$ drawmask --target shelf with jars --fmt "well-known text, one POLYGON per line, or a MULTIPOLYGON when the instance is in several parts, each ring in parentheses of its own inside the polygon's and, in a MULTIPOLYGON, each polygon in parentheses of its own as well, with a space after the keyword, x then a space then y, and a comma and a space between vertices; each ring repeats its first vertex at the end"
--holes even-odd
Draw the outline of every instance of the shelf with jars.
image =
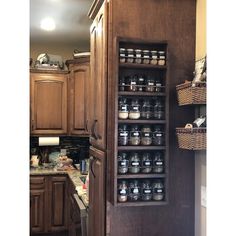
POLYGON ((169 126, 168 122, 169 118, 168 75, 168 57, 167 42, 150 42, 135 40, 119 39, 118 44, 119 51, 118 70, 117 109, 116 131, 117 139, 115 150, 115 163, 114 167, 116 171, 114 187, 115 199, 114 203, 118 206, 134 206, 157 205, 164 205, 168 203, 168 171, 169 139, 168 135, 169 131, 169 126))

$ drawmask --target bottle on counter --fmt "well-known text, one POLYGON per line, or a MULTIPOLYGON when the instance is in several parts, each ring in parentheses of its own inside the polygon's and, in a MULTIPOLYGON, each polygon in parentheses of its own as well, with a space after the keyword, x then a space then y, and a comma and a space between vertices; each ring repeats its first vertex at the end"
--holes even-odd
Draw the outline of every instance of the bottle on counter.
POLYGON ((126 202, 128 197, 128 184, 126 180, 120 180, 118 183, 118 192, 117 194, 118 198, 118 202, 126 202))

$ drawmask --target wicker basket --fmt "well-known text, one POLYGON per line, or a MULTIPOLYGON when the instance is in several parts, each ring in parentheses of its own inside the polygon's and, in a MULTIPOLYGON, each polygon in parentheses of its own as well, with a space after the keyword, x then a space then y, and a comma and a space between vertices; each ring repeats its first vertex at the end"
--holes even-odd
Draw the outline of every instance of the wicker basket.
POLYGON ((176 128, 176 131, 178 140, 179 148, 191 150, 205 150, 206 148, 206 128, 176 128))
POLYGON ((180 107, 181 105, 198 104, 206 104, 206 83, 201 83, 201 87, 197 86, 196 87, 192 87, 192 82, 187 82, 176 86, 178 100, 180 107))

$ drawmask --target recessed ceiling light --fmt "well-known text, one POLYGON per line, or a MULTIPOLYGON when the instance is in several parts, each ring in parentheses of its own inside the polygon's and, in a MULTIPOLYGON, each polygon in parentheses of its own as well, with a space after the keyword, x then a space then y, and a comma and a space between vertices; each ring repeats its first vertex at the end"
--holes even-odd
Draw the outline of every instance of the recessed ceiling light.
POLYGON ((56 27, 55 22, 53 18, 48 17, 46 18, 45 18, 41 20, 41 24, 40 25, 41 29, 48 31, 53 31, 56 27))

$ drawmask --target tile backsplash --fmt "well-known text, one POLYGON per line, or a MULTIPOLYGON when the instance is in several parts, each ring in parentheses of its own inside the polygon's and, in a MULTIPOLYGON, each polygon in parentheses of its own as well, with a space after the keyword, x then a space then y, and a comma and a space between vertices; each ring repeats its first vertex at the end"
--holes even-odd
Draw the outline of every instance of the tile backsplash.
MULTIPOLYGON (((82 137, 64 136, 60 136, 60 141, 58 146, 47 146, 47 147, 49 154, 53 152, 60 152, 62 148, 63 149, 66 149, 67 156, 72 159, 74 164, 79 163, 80 160, 89 158, 89 138, 87 137, 82 137)), ((39 154, 40 150, 42 150, 46 147, 40 146, 39 146, 38 142, 39 138, 34 136, 30 136, 30 157, 34 154, 39 154)))

